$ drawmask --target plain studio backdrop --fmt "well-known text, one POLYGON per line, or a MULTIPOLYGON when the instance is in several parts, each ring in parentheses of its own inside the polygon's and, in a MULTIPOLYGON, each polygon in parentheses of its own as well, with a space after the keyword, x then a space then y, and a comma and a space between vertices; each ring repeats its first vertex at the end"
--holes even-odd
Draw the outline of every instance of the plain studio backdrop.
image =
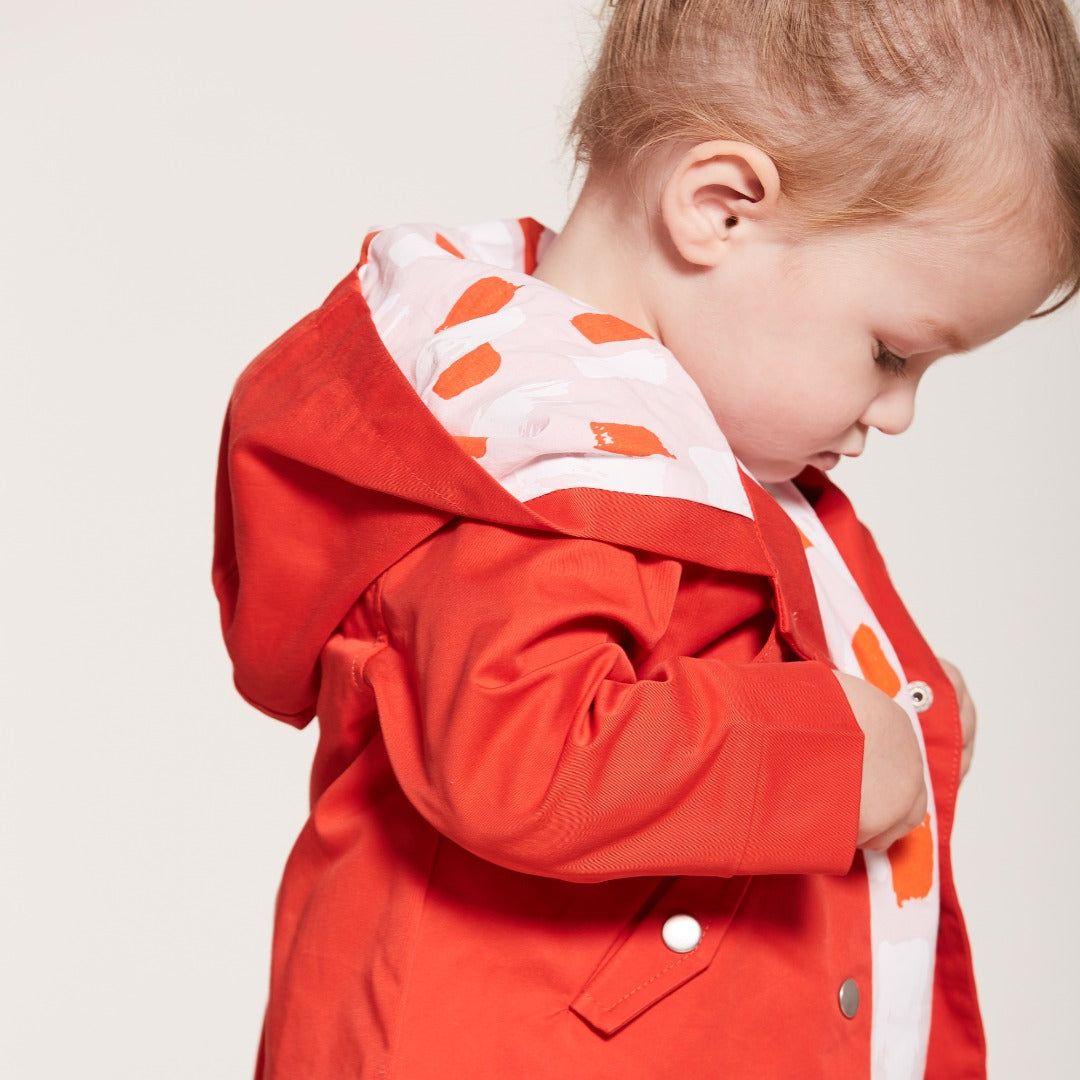
MULTIPOLYGON (((218 429, 233 379, 254 354, 313 306, 353 267, 367 226, 412 220, 457 223, 528 214, 561 227, 572 191, 562 134, 594 35, 598 0, 314 2, 2 0, 2 135, 3 576, 2 919, 0 1075, 18 1080, 72 1076, 130 1080, 232 1080, 250 1075, 264 1002, 274 893, 286 853, 303 820, 312 738, 255 713, 233 692, 209 583, 212 497, 218 429)), ((991 1049, 993 1078, 1073 1076, 1080 991, 1077 922, 1077 564, 1076 428, 1080 310, 1075 306, 972 355, 944 361, 924 381, 916 426, 901 439, 872 438, 869 455, 838 474, 880 542, 903 595, 935 647, 965 670, 981 714, 975 766, 961 794, 955 840, 957 878, 969 921, 991 1049)))

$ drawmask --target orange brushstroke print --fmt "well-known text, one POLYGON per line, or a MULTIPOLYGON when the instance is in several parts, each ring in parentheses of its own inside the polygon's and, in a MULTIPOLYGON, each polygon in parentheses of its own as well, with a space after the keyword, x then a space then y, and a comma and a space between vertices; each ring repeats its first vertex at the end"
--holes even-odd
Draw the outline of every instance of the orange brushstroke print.
POLYGON ((463 254, 444 236, 440 233, 436 233, 435 241, 438 246, 452 255, 460 259, 464 259, 463 254))
POLYGON ((613 453, 634 457, 661 455, 674 458, 652 431, 641 426, 612 423, 591 422, 590 426, 596 438, 595 448, 613 453))
POLYGON ((861 624, 853 636, 852 645, 855 655, 864 678, 891 698, 899 692, 901 686, 900 679, 886 657, 875 633, 869 626, 861 624))
POLYGON ((435 394, 444 399, 450 399, 479 384, 494 374, 501 366, 501 356, 490 344, 484 343, 454 362, 442 372, 433 387, 435 394))
POLYGON ((454 440, 461 448, 464 452, 475 459, 480 459, 486 454, 487 448, 487 437, 461 436, 453 436, 454 440))
POLYGON ((449 328, 499 311, 510 301, 519 287, 497 277, 488 277, 479 280, 469 286, 453 306, 443 323, 435 329, 437 333, 449 328))
POLYGON ((593 344, 602 344, 611 342, 649 339, 651 335, 627 322, 611 315, 587 312, 575 316, 571 321, 575 328, 593 344))
POLYGON ((804 549, 810 549, 813 545, 807 536, 799 529, 799 535, 804 549))
POLYGON ((890 846, 887 852, 891 868, 893 888, 898 906, 911 899, 922 899, 929 895, 933 881, 934 854, 933 835, 930 825, 930 815, 928 814, 916 829, 890 846))

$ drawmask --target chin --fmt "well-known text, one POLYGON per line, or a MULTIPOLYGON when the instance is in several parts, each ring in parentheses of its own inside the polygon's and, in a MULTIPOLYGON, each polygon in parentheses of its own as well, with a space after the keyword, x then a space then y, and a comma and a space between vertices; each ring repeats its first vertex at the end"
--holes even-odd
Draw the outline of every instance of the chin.
POLYGON ((781 483, 792 480, 802 473, 807 466, 803 464, 763 464, 757 467, 746 465, 746 470, 760 483, 781 483))

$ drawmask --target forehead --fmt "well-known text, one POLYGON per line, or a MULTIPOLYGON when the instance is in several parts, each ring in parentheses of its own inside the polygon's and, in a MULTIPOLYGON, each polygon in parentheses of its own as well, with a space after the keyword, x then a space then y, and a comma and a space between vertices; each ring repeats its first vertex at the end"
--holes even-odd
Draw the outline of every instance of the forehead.
POLYGON ((857 230, 844 237, 842 231, 825 241, 830 259, 845 263, 844 278, 855 293, 878 311, 901 314, 909 326, 947 352, 963 352, 1000 335, 1035 312, 1056 289, 1061 279, 1050 231, 1038 224, 1000 223, 993 225, 902 221, 857 230))
POLYGON ((981 298, 1012 313, 1017 321, 1033 313, 1058 286, 1061 275, 1051 231, 1040 222, 1015 221, 991 225, 956 225, 902 229, 895 251, 906 273, 924 281, 924 289, 943 288, 943 300, 954 300, 966 293, 982 294, 981 298))

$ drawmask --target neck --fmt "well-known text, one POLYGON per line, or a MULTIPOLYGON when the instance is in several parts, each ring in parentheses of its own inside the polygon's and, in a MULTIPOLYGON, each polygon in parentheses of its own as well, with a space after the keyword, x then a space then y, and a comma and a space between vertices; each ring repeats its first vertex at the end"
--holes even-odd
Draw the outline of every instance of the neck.
POLYGON ((606 313, 614 315, 658 337, 657 317, 647 299, 655 252, 649 212, 640 195, 615 193, 611 185, 589 177, 563 230, 551 244, 534 272, 535 277, 606 313))

